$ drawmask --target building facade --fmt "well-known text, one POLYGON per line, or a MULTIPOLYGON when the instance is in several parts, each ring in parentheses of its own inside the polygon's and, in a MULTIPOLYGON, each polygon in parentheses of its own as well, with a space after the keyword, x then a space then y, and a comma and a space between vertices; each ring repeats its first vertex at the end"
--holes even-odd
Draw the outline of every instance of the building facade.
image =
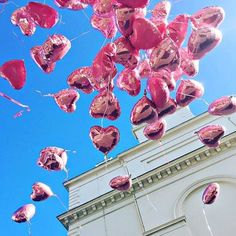
POLYGON ((162 235, 169 236, 225 236, 232 235, 236 230, 236 225, 233 221, 236 217, 236 179, 236 114, 225 117, 212 116, 207 113, 194 117, 188 108, 180 109, 173 115, 167 117, 168 129, 161 142, 146 140, 142 132, 144 126, 134 127, 133 132, 140 144, 120 154, 116 158, 104 163, 89 171, 66 182, 65 186, 69 193, 69 210, 57 217, 68 231, 68 236, 158 236, 162 235), (208 148, 201 143, 194 132, 209 124, 220 124, 226 128, 226 133, 221 142, 220 146, 216 148, 208 148), (133 184, 130 192, 120 192, 109 188, 109 181, 117 175, 131 174, 133 184), (220 186, 220 196, 214 204, 204 206, 201 199, 205 187, 211 182, 217 182, 220 186))

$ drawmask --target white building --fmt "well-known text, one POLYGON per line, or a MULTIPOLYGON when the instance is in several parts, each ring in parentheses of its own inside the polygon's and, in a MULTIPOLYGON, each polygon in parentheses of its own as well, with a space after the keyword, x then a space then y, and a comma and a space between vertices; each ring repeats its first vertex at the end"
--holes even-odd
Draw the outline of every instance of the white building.
POLYGON ((68 236, 155 236, 159 235, 172 236, 211 236, 226 236, 233 235, 236 231, 236 206, 235 202, 236 198, 236 114, 226 117, 212 116, 206 113, 196 117, 186 108, 178 110, 174 115, 167 117, 168 130, 161 142, 147 141, 142 133, 143 127, 136 127, 133 131, 140 143, 135 147, 120 154, 116 158, 66 182, 65 186, 69 192, 69 211, 57 217, 68 231, 68 236), (226 133, 219 147, 209 149, 202 144, 194 132, 208 124, 220 124, 226 127, 226 133), (203 211, 202 194, 206 186, 212 182, 218 182, 221 188, 220 195, 214 204, 205 206, 205 210, 212 234, 207 226, 203 211), (125 193, 112 190, 108 184, 111 179, 119 175, 123 175, 128 173, 132 174, 133 184, 131 191, 125 193))

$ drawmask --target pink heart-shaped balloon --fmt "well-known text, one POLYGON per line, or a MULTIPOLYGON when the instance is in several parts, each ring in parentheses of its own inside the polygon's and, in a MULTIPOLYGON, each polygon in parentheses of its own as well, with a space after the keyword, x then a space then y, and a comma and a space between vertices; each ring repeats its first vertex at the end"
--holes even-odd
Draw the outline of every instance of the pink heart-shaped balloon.
POLYGON ((136 68, 137 65, 139 61, 139 50, 135 49, 130 43, 130 42, 127 38, 123 37, 121 37, 114 41, 114 43, 116 46, 116 53, 112 58, 115 63, 117 63, 121 64, 127 68, 132 69, 136 68))
POLYGON ((114 57, 116 53, 116 45, 113 43, 109 43, 101 49, 95 58, 93 62, 92 69, 92 77, 90 78, 90 82, 94 88, 95 89, 99 91, 104 90, 102 89, 109 88, 110 91, 110 85, 112 84, 113 80, 117 73, 117 70, 115 65, 113 61, 112 62, 112 57, 114 57))
POLYGON ((119 101, 111 91, 104 90, 95 97, 92 102, 90 106, 90 110, 89 111, 91 116, 95 118, 106 118, 110 120, 115 120, 119 117, 121 112, 120 109, 119 101))
POLYGON ((108 126, 107 128, 103 128, 99 126, 94 126, 90 128, 90 137, 93 143, 96 148, 97 149, 106 155, 116 146, 119 141, 120 137, 119 131, 116 127, 112 126, 108 126))
POLYGON ((131 123, 135 125, 139 125, 143 123, 147 123, 151 122, 155 119, 157 118, 157 112, 154 104, 150 99, 149 100, 145 94, 134 106, 131 112, 131 116, 130 117, 131 123))
POLYGON ((171 98, 170 98, 166 105, 163 108, 159 108, 157 109, 158 113, 158 118, 161 118, 167 115, 169 115, 175 113, 175 112, 177 109, 177 104, 175 100, 171 98))
POLYGON ((125 6, 133 8, 142 8, 148 5, 149 4, 149 0, 115 0, 119 3, 125 6))
POLYGON ((137 96, 140 92, 141 86, 141 84, 138 72, 134 70, 126 69, 124 69, 120 74, 118 77, 117 82, 117 87, 121 89, 122 90, 126 91, 129 95, 133 96, 137 96))
POLYGON ((30 198, 34 201, 41 201, 45 200, 54 195, 52 191, 49 186, 45 184, 40 182, 37 182, 32 185, 32 192, 30 196, 30 198))
POLYGON ((149 20, 145 18, 138 18, 134 20, 133 25, 133 32, 131 36, 130 37, 130 41, 133 46, 137 49, 149 49, 155 47, 157 47, 162 40, 161 34, 156 26, 149 20))
POLYGON ((36 209, 34 205, 32 204, 27 204, 23 206, 16 210, 13 214, 11 218, 12 220, 18 223, 26 222, 30 222, 30 221, 33 217, 35 215, 36 209))
POLYGON ((215 28, 204 27, 195 30, 194 29, 189 38, 188 45, 188 52, 191 58, 195 60, 198 60, 202 58, 203 57, 220 43, 222 39, 222 34, 219 30, 215 28))
POLYGON ((217 183, 212 183, 208 185, 204 191, 202 196, 202 200, 204 204, 210 204, 214 203, 217 198, 218 198, 220 191, 220 185, 217 183))
POLYGON ((157 140, 161 139, 164 135, 166 131, 166 127, 167 125, 165 121, 166 120, 160 119, 156 119, 155 121, 149 124, 144 128, 143 132, 146 138, 150 140, 157 140))
POLYGON ((166 105, 169 100, 170 96, 170 92, 168 87, 165 81, 160 78, 156 77, 152 77, 148 79, 147 83, 147 87, 153 101, 157 108, 162 108, 166 105))
POLYGON ((117 32, 117 28, 116 26, 115 19, 114 17, 104 18, 106 17, 101 17, 95 14, 93 14, 91 18, 91 24, 94 28, 99 30, 105 37, 110 39, 114 38, 117 32))
POLYGON ((94 4, 93 5, 93 10, 95 14, 103 17, 112 17, 114 14, 114 10, 116 2, 115 0, 96 0, 94 4))
POLYGON ((79 0, 54 0, 55 3, 58 7, 62 8, 66 8, 72 10, 79 10, 84 9, 88 6, 85 1, 79 0))
POLYGON ((176 101, 179 106, 184 107, 190 104, 190 103, 196 99, 201 97, 204 93, 204 88, 202 84, 197 81, 193 80, 182 80, 177 90, 176 95, 176 101))
POLYGON ((152 11, 152 18, 158 19, 160 21, 166 21, 169 15, 171 8, 171 3, 168 1, 161 1, 157 3, 154 7, 152 11))
POLYGON ((110 180, 109 184, 112 189, 118 190, 123 192, 128 191, 131 189, 132 185, 132 180, 130 176, 128 175, 124 175, 122 176, 118 176, 114 178, 111 180, 110 180))
POLYGON ((25 65, 23 60, 12 60, 3 64, 0 68, 0 76, 7 80, 11 85, 13 88, 18 90, 24 87, 26 79, 26 70, 25 65))
POLYGON ((232 114, 236 112, 236 97, 232 96, 224 96, 222 97, 217 99, 210 104, 208 108, 208 112, 212 115, 222 116, 224 115, 228 115, 232 114))
POLYGON ((59 171, 65 169, 65 168, 67 161, 68 158, 65 149, 64 149, 57 147, 47 147, 43 149, 42 149, 40 153, 40 156, 37 162, 38 165, 47 170, 52 171, 59 171))
POLYGON ((11 23, 19 27, 21 31, 24 35, 29 36, 33 35, 36 29, 36 25, 35 23, 29 14, 26 8, 27 7, 22 7, 14 11, 11 17, 11 23))
POLYGON ((31 56, 38 66, 47 73, 49 73, 53 71, 55 67, 57 61, 62 59, 67 53, 71 47, 71 43, 70 42, 65 36, 57 34, 54 34, 48 38, 42 46, 36 46, 31 49, 31 56))
POLYGON ((225 128, 223 126, 219 125, 207 125, 196 132, 201 142, 205 145, 209 147, 217 147, 220 145, 220 141, 221 137, 223 137, 225 132, 225 128))
POLYGON ((180 63, 180 56, 178 48, 176 44, 168 37, 164 38, 161 43, 151 51, 149 58, 150 60, 150 65, 152 69, 152 70, 157 71, 163 68, 165 68, 171 71, 174 71, 179 67, 180 63))
POLYGON ((59 15, 57 11, 51 7, 45 4, 40 3, 36 2, 29 2, 26 7, 26 9, 36 25, 38 25, 43 28, 51 28, 55 25, 56 25, 59 19, 59 15))
POLYGON ((132 34, 133 30, 133 21, 138 18, 144 18, 146 14, 146 8, 132 8, 121 6, 122 7, 118 7, 115 12, 115 15, 117 26, 120 32, 123 36, 127 37, 132 34))
POLYGON ((78 100, 80 96, 78 92, 76 90, 72 89, 64 89, 55 94, 54 95, 55 102, 56 102, 60 109, 68 113, 71 113, 75 111, 76 109, 76 103, 78 100))
POLYGON ((180 48, 179 52, 180 52, 181 59, 180 66, 182 70, 183 73, 188 76, 193 77, 197 75, 199 71, 199 60, 192 60, 192 59, 188 53, 187 49, 183 48, 180 48))
POLYGON ((214 6, 209 6, 211 7, 206 7, 197 12, 190 17, 191 21, 195 28, 199 28, 205 26, 213 27, 214 28, 218 27, 223 20, 224 20, 225 14, 224 10, 222 7, 214 6))
POLYGON ((82 90, 84 93, 89 94, 93 92, 94 91, 92 86, 88 79, 90 79, 92 75, 91 68, 89 67, 83 67, 81 68, 80 68, 71 73, 67 79, 67 82, 70 87, 82 90))

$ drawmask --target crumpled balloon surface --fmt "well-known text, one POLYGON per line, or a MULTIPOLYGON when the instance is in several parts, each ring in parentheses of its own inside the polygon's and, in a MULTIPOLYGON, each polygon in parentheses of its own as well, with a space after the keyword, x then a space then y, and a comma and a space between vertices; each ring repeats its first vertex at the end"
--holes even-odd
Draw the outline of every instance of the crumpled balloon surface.
POLYGON ((210 183, 206 188, 203 193, 202 198, 202 202, 205 204, 213 204, 219 196, 220 192, 220 185, 217 183, 210 183))
POLYGON ((140 92, 141 87, 141 83, 140 81, 138 72, 136 70, 124 69, 120 74, 117 79, 117 87, 121 89, 122 90, 126 91, 129 95, 133 96, 137 96, 140 92))
POLYGON ((80 0, 54 0, 56 5, 61 8, 66 8, 72 10, 79 10, 83 9, 87 7, 87 4, 86 3, 82 3, 82 1, 80 0))
POLYGON ((198 28, 206 26, 213 27, 215 28, 219 26, 224 19, 225 15, 224 9, 222 7, 214 6, 210 6, 204 8, 192 15, 190 19, 195 28, 198 28))
POLYGON ((35 206, 32 204, 27 204, 23 206, 16 210, 13 214, 11 218, 12 220, 18 223, 27 222, 25 221, 29 222, 32 219, 35 214, 36 210, 35 206))
POLYGON ((164 135, 166 131, 167 124, 165 120, 163 119, 156 119, 155 121, 149 124, 144 128, 143 132, 146 138, 150 140, 160 140, 164 135))
POLYGON ((49 186, 41 182, 37 182, 32 185, 32 192, 30 196, 33 201, 41 201, 45 200, 54 195, 54 194, 49 186))
POLYGON ((95 118, 106 118, 110 120, 115 120, 119 117, 121 112, 120 107, 119 101, 118 100, 114 94, 114 93, 110 91, 104 90, 95 97, 92 102, 90 106, 90 115, 95 118))
POLYGON ((191 34, 188 43, 188 52, 192 59, 197 60, 201 59, 202 58, 220 43, 222 39, 222 32, 215 28, 205 27, 201 27, 203 28, 195 29, 191 34))
POLYGON ((132 8, 142 8, 148 5, 149 4, 149 0, 115 0, 119 3, 132 8))
POLYGON ((124 175, 122 176, 118 176, 110 180, 109 184, 112 189, 118 190, 123 192, 128 191, 131 189, 132 185, 132 180, 130 176, 128 175, 124 175))
POLYGON ((223 126, 219 125, 207 125, 196 132, 201 142, 205 145, 211 148, 212 147, 218 147, 220 144, 220 139, 224 136, 225 130, 225 129, 223 126))
POLYGON ((131 116, 130 117, 131 123, 135 125, 139 125, 143 123, 148 123, 152 122, 156 117, 157 119, 157 112, 155 106, 155 105, 145 94, 134 106, 131 112, 131 116))
POLYGON ((51 73, 54 69, 57 61, 62 59, 67 53, 70 50, 71 46, 71 42, 63 35, 59 34, 54 34, 48 38, 42 46, 36 46, 31 49, 31 56, 32 58, 35 62, 43 71, 47 73, 51 73))
POLYGON ((74 112, 76 109, 76 103, 79 99, 80 95, 79 94, 75 89, 69 89, 71 88, 62 90, 55 94, 53 96, 57 105, 58 105, 60 109, 68 113, 74 112))
POLYGON ((177 90, 176 95, 176 101, 179 106, 184 107, 188 105, 193 101, 196 99, 201 97, 204 93, 204 88, 202 84, 195 80, 182 80, 177 90))
POLYGON ((68 76, 67 81, 68 85, 73 88, 76 89, 78 89, 82 91, 87 94, 89 94, 93 92, 94 90, 90 82, 90 81, 92 74, 91 67, 83 67, 74 71, 68 76))
POLYGON ((40 153, 40 156, 37 162, 38 165, 45 169, 49 171, 56 171, 65 170, 68 157, 67 156, 66 150, 58 147, 47 147, 43 149, 42 149, 40 153))
POLYGON ((175 113, 177 109, 177 105, 176 101, 172 98, 169 99, 169 100, 163 108, 157 108, 158 113, 158 117, 159 119, 167 115, 169 115, 175 113))
POLYGON ((208 108, 208 112, 212 115, 222 116, 224 115, 228 115, 232 114, 236 112, 236 97, 232 96, 224 96, 222 97, 217 99, 210 104, 208 108))
POLYGON ((90 128, 90 137, 95 147, 100 151, 106 155, 116 146, 119 141, 120 137, 120 134, 118 129, 114 126, 109 126, 106 128, 104 128, 100 126, 94 126, 90 128))
POLYGON ((18 90, 23 88, 25 84, 26 80, 26 70, 24 60, 10 60, 12 61, 5 62, 0 68, 0 76, 7 80, 11 85, 14 89, 18 90))

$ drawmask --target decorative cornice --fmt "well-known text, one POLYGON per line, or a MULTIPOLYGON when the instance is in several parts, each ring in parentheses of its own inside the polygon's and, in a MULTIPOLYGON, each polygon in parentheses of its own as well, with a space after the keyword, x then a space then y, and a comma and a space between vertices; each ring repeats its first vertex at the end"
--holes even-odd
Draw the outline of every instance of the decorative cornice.
POLYGON ((59 221, 60 221, 68 231, 69 225, 74 223, 97 212, 99 212, 105 208, 109 207, 123 201, 128 198, 132 197, 132 195, 144 190, 172 176, 182 172, 199 164, 217 155, 221 152, 223 152, 236 145, 236 131, 222 138, 222 142, 219 147, 210 149, 204 146, 180 157, 175 160, 165 164, 138 177, 133 179, 133 184, 130 192, 119 192, 115 190, 109 192, 84 204, 72 209, 62 214, 57 217, 59 221))

